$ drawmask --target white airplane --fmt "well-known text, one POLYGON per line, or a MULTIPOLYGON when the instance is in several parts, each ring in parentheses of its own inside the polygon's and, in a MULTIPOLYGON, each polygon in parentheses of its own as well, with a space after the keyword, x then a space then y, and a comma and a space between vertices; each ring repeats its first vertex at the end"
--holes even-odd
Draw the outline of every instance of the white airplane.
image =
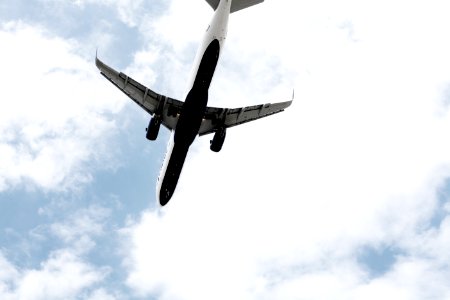
POLYGON ((96 57, 96 65, 104 76, 152 116, 147 129, 146 137, 150 140, 156 140, 161 123, 172 132, 168 143, 167 150, 157 183, 156 195, 160 206, 165 206, 171 198, 175 190, 189 147, 197 136, 214 133, 214 136, 210 143, 210 149, 215 152, 219 152, 224 142, 227 128, 254 120, 280 112, 292 104, 292 100, 273 104, 266 104, 237 108, 220 108, 207 106, 208 98, 208 92, 226 37, 229 14, 260 3, 265 0, 206 0, 215 11, 212 19, 197 53, 183 102, 157 93, 139 83, 123 73, 117 71, 105 64, 96 57))

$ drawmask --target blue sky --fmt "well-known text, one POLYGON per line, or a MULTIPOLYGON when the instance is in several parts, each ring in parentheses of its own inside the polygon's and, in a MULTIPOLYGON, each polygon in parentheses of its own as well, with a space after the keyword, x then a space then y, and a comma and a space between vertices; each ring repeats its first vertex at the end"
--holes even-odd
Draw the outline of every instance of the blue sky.
POLYGON ((94 64, 96 48, 102 60, 158 92, 181 99, 195 52, 212 12, 205 1, 161 1, 59 0, 0 1, 0 130, 0 299, 445 299, 450 298, 449 278, 450 228, 450 97, 450 57, 449 24, 446 1, 316 1, 271 1, 231 15, 227 43, 210 90, 209 105, 232 107, 287 100, 295 88, 295 104, 281 114, 229 130, 221 153, 209 151, 209 137, 198 138, 191 148, 177 191, 166 210, 159 212, 155 210, 155 185, 169 133, 163 128, 156 143, 144 139, 149 116, 100 75, 94 64))

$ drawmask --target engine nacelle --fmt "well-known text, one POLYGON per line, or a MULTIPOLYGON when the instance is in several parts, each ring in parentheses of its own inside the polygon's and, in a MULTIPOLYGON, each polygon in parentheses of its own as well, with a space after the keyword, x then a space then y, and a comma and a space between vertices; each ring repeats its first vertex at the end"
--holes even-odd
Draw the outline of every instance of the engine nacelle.
POLYGON ((210 149, 214 152, 219 152, 222 148, 226 135, 226 128, 219 128, 215 133, 213 138, 210 142, 210 149))
POLYGON ((161 123, 161 116, 157 116, 155 113, 154 117, 152 117, 150 121, 147 129, 146 138, 153 141, 156 140, 156 139, 158 135, 161 123))

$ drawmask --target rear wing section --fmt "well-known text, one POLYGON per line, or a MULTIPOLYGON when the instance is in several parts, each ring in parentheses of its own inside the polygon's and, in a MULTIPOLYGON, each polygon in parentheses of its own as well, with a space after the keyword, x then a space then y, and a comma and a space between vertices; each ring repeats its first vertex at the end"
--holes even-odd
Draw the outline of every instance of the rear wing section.
MULTIPOLYGON (((249 7, 260 3, 264 2, 264 0, 232 0, 231 8, 230 13, 232 13, 249 7)), ((215 11, 217 7, 218 7, 220 0, 206 0, 209 4, 215 11)))

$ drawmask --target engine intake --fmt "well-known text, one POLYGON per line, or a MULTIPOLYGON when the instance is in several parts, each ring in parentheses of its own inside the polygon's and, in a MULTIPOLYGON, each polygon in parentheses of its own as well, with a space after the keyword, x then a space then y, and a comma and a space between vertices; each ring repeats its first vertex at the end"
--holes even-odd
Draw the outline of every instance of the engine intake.
POLYGON ((214 152, 219 152, 222 148, 226 135, 226 128, 222 128, 224 127, 220 128, 215 132, 213 139, 210 142, 210 149, 214 152))
POLYGON ((156 113, 151 119, 148 126, 146 136, 147 139, 152 141, 156 140, 156 139, 158 135, 161 123, 161 116, 157 116, 156 113))

